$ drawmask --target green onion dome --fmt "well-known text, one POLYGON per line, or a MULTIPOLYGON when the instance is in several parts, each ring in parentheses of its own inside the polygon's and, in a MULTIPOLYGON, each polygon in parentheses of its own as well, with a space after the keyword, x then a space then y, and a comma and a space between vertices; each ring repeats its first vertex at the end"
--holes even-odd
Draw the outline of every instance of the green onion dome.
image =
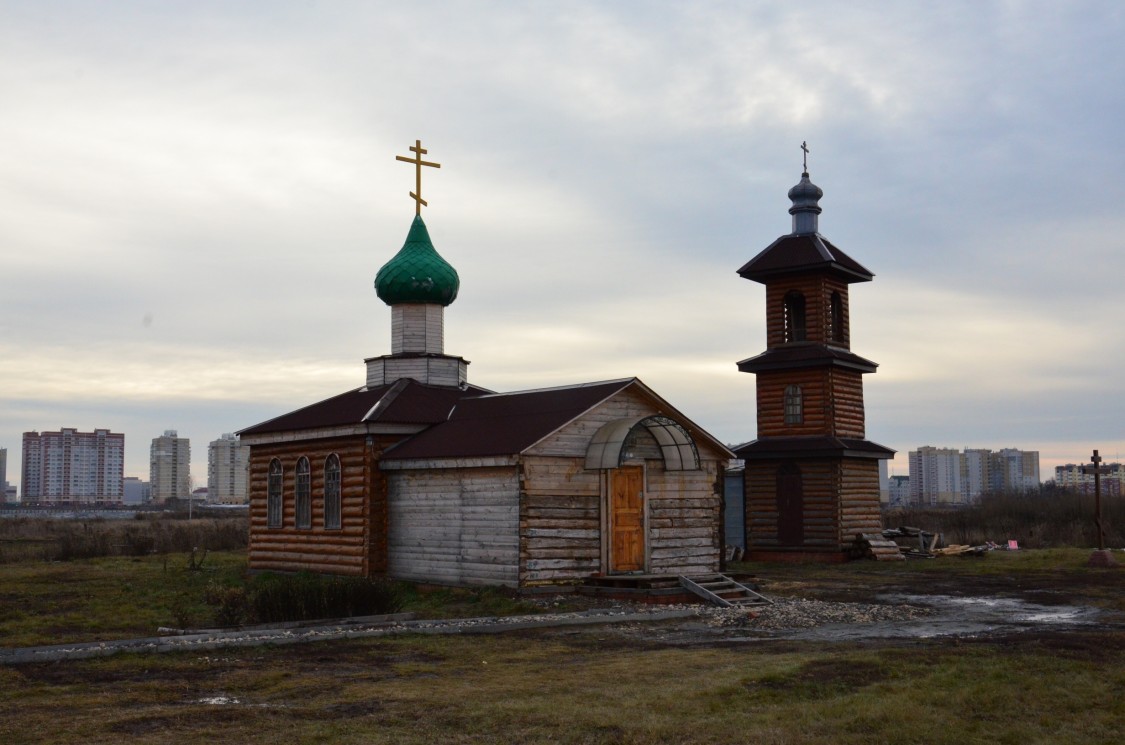
POLYGON ((439 255, 433 245, 421 216, 415 216, 405 243, 401 250, 378 271, 374 284, 378 297, 388 305, 411 303, 449 305, 455 300, 459 287, 459 278, 455 269, 439 255))

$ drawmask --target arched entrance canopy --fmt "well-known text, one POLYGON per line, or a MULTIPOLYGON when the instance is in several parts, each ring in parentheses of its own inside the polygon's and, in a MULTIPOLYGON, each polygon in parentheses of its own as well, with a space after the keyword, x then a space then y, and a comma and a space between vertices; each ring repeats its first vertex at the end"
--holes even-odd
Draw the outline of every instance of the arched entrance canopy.
POLYGON ((699 470, 699 456, 695 442, 685 428, 670 418, 660 415, 654 415, 615 420, 604 425, 594 434, 587 449, 585 469, 617 469, 628 456, 626 445, 633 433, 643 426, 653 437, 661 450, 665 471, 699 470))

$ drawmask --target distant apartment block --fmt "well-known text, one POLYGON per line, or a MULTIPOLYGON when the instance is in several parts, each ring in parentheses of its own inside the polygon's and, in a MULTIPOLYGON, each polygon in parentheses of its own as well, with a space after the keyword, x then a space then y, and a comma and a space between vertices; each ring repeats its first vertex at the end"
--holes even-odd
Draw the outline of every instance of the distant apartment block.
POLYGON ((153 439, 150 450, 150 500, 154 502, 164 502, 170 499, 188 498, 192 490, 190 467, 190 442, 188 438, 180 438, 176 430, 166 430, 162 436, 153 439))
POLYGON ((7 478, 7 448, 0 448, 0 502, 17 502, 17 496, 16 488, 8 483, 7 478))
POLYGON ((918 450, 909 452, 908 459, 910 490, 910 503, 915 505, 936 506, 962 503, 961 488, 961 455, 957 450, 930 446, 922 446, 918 450))
POLYGON ((992 462, 993 470, 991 485, 992 491, 1010 491, 1025 492, 1040 488, 1039 452, 1035 451, 1023 451, 1007 447, 994 454, 992 462))
MULTIPOLYGON (((1087 464, 1068 464, 1055 467, 1055 482, 1057 486, 1088 494, 1093 494, 1095 487, 1095 479, 1093 474, 1083 472, 1087 464)), ((1125 492, 1122 488, 1122 482, 1125 478, 1125 466, 1120 463, 1110 463, 1103 466, 1108 472, 1101 475, 1100 479, 1101 493, 1106 496, 1119 496, 1125 492)))
POLYGON ((228 433, 222 435, 220 439, 210 442, 208 450, 208 498, 211 503, 220 504, 245 504, 248 500, 247 484, 249 447, 241 444, 236 436, 228 433))
POLYGON ((124 482, 124 504, 129 505, 140 505, 150 502, 150 493, 149 482, 140 480, 138 477, 125 477, 124 482))
POLYGON ((910 504, 930 506, 948 506, 968 504, 988 492, 1025 492, 1038 488, 1040 484, 1039 452, 1008 448, 995 452, 985 449, 966 448, 962 453, 954 449, 925 446, 910 452, 908 458, 910 473, 910 504))
POLYGON ((23 433, 22 500, 25 504, 94 504, 108 506, 123 504, 123 492, 124 435, 97 428, 92 432, 80 432, 72 428, 63 428, 56 432, 27 432, 23 433))
POLYGON ((887 483, 889 498, 889 504, 892 506, 900 506, 910 504, 910 477, 896 475, 890 477, 887 483))

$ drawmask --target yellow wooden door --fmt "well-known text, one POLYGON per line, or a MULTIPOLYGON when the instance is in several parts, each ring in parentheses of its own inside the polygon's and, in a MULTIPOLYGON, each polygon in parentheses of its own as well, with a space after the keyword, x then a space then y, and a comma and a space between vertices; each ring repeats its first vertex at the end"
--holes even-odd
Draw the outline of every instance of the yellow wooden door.
POLYGON ((641 571, 644 567, 645 542, 644 529, 643 482, 643 469, 639 466, 628 466, 611 471, 610 502, 612 543, 610 554, 610 571, 641 571))

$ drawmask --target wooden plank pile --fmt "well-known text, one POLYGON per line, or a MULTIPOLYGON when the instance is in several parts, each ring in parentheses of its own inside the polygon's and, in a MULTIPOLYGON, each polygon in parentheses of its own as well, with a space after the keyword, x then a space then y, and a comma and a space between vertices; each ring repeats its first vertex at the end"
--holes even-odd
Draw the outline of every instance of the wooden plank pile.
POLYGON ((965 545, 952 545, 940 549, 936 549, 933 553, 938 556, 982 556, 991 549, 986 545, 977 546, 965 545))

